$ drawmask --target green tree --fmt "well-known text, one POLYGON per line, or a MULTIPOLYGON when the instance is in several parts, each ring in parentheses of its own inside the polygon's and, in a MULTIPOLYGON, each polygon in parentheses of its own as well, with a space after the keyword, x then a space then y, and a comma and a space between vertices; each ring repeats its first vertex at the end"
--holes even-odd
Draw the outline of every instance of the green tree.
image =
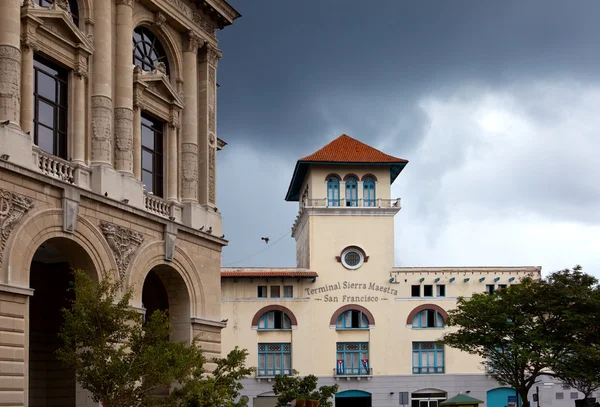
POLYGON ((90 392, 94 400, 106 407, 157 406, 232 406, 229 402, 238 395, 240 387, 239 380, 249 373, 243 366, 247 353, 236 348, 224 359, 211 360, 217 366, 213 376, 206 374, 204 367, 207 361, 195 339, 192 344, 168 341, 173 329, 166 314, 157 310, 144 322, 140 313, 128 307, 132 296, 132 288, 124 289, 124 280, 112 281, 110 273, 104 273, 100 282, 93 281, 84 271, 75 270, 71 289, 75 295, 71 306, 63 310, 64 322, 59 333, 62 345, 57 352, 58 358, 66 365, 74 368, 77 382, 90 392), (174 383, 179 383, 178 390, 170 392, 170 396, 158 396, 174 383), (194 403, 200 397, 205 397, 215 404, 194 403))
MULTIPOLYGON (((330 400, 337 392, 339 387, 337 384, 332 386, 322 386, 317 389, 318 379, 315 375, 309 375, 304 377, 294 376, 290 376, 276 375, 273 387, 273 392, 278 396, 277 403, 277 407, 286 407, 293 399, 301 399, 320 400, 319 407, 332 407, 332 403, 330 400)), ((296 370, 293 375, 297 375, 296 370)))
POLYGON ((585 325, 580 323, 599 309, 589 308, 596 281, 593 277, 582 273, 580 266, 571 270, 565 270, 555 273, 542 280, 526 278, 516 285, 512 285, 493 294, 475 294, 469 299, 459 297, 456 309, 450 311, 448 325, 457 329, 444 335, 443 342, 450 346, 482 357, 487 370, 500 384, 510 386, 516 390, 524 406, 528 406, 528 393, 539 377, 546 374, 557 375, 558 361, 567 361, 577 349, 566 346, 582 336, 585 325))

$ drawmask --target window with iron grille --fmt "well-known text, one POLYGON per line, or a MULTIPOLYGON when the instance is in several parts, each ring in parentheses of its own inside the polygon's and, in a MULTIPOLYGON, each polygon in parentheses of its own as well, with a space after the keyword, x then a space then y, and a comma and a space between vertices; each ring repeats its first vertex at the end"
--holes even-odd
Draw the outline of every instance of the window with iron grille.
POLYGON ((68 87, 68 71, 36 54, 34 61, 34 142, 41 150, 67 160, 67 141, 68 87))
POLYGON ((413 342, 413 374, 421 374, 444 373, 445 369, 444 362, 444 345, 434 342, 413 342))
POLYGON ((265 376, 288 375, 292 375, 291 352, 291 343, 258 343, 258 366, 257 370, 258 376, 265 376))
POLYGON ((369 344, 366 342, 338 342, 336 345, 337 349, 336 356, 337 363, 336 370, 337 375, 370 375, 369 354, 369 344))
POLYGON ((151 71, 157 68, 159 63, 163 63, 165 65, 167 76, 169 73, 169 65, 165 50, 160 42, 151 30, 145 27, 136 27, 133 33, 133 64, 141 67, 145 71, 151 71))

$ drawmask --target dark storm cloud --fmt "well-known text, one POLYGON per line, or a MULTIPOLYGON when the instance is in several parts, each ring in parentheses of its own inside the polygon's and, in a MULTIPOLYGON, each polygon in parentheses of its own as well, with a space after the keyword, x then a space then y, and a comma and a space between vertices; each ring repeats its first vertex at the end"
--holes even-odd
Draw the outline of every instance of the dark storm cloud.
MULTIPOLYGON (((344 132, 344 126, 352 128, 363 141, 374 143, 382 136, 370 123, 390 117, 385 109, 375 109, 387 104, 390 99, 400 100, 409 107, 424 94, 434 91, 438 92, 462 82, 477 82, 488 85, 526 81, 534 78, 570 75, 597 80, 600 52, 595 52, 600 34, 600 1, 412 1, 384 0, 371 4, 354 0, 324 0, 302 1, 258 0, 250 2, 231 1, 244 15, 235 24, 219 33, 220 46, 225 52, 219 68, 219 128, 221 136, 228 141, 251 140, 259 147, 286 152, 305 145, 308 152, 321 145, 323 135, 336 130, 344 132), (376 111, 353 112, 349 120, 350 102, 363 99, 376 111), (327 115, 323 115, 323 103, 327 104, 327 115)), ((424 123, 414 119, 414 110, 408 108, 392 114, 416 126, 401 128, 417 138, 424 123)))

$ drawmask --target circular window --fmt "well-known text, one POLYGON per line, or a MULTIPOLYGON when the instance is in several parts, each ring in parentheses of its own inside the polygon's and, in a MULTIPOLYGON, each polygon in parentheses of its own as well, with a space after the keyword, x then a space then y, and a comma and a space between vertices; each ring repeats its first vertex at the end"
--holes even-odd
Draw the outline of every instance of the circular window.
POLYGON ((363 256, 361 252, 355 249, 347 249, 342 255, 342 264, 348 269, 357 269, 363 264, 364 260, 363 256))

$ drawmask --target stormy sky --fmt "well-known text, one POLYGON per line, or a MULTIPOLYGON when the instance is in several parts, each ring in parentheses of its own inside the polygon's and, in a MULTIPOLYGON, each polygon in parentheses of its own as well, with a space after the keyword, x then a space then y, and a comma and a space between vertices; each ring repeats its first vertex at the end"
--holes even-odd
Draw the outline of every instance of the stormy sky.
POLYGON ((600 276, 600 12, 600 2, 535 0, 500 1, 382 0, 371 2, 352 0, 230 0, 243 16, 235 24, 219 32, 220 47, 224 54, 219 66, 218 133, 229 145, 218 154, 218 206, 224 217, 224 232, 230 244, 223 252, 223 266, 295 266, 295 242, 289 233, 299 206, 283 200, 297 159, 311 153, 343 133, 410 162, 393 185, 392 196, 402 198, 402 209, 395 218, 395 249, 397 266, 540 265, 545 273, 579 264, 588 272, 600 276), (263 235, 272 239, 268 246, 260 239, 263 235))

